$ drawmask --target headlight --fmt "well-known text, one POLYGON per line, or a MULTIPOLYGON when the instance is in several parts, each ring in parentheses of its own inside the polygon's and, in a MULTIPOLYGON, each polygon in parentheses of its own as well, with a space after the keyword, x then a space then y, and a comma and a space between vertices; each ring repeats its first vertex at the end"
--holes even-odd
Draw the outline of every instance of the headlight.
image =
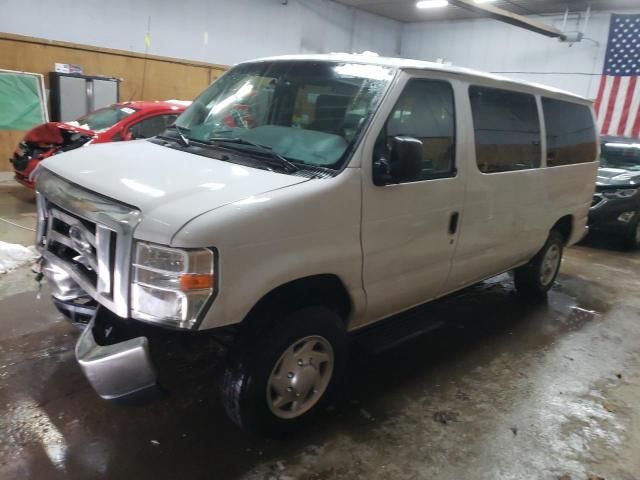
POLYGON ((147 243, 137 242, 132 274, 131 297, 131 309, 133 318, 163 324, 174 327, 190 329, 195 325, 205 305, 214 292, 216 281, 214 266, 214 253, 208 249, 197 249, 191 250, 171 248, 147 243))
POLYGON ((638 188, 623 188, 625 189, 604 190, 601 192, 604 197, 611 199, 618 199, 629 198, 633 196, 638 193, 638 188))

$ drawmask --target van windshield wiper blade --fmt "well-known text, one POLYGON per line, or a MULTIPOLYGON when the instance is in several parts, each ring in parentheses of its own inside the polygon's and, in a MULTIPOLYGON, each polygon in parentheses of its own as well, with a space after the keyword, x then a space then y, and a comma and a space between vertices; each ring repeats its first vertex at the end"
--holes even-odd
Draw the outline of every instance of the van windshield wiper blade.
POLYGON ((178 126, 178 125, 174 123, 174 124, 168 127, 168 129, 171 129, 176 131, 178 135, 178 143, 185 147, 189 147, 190 146, 190 142, 188 138, 184 135, 183 130, 187 131, 188 133, 189 129, 187 128, 178 126))
POLYGON ((281 167, 286 171, 292 173, 300 170, 297 166, 276 152, 269 146, 256 143, 240 138, 213 137, 208 140, 208 143, 217 144, 225 144, 242 145, 252 147, 247 149, 242 148, 243 151, 250 152, 254 150, 258 153, 266 155, 270 160, 275 160, 278 164, 281 167))

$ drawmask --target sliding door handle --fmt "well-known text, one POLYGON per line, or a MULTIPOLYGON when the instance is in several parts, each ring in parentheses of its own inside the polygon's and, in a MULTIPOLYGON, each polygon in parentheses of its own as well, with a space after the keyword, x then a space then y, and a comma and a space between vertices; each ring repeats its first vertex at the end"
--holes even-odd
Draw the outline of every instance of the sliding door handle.
POLYGON ((449 228, 449 234, 454 235, 457 231, 459 220, 459 212, 453 212, 450 217, 449 228))

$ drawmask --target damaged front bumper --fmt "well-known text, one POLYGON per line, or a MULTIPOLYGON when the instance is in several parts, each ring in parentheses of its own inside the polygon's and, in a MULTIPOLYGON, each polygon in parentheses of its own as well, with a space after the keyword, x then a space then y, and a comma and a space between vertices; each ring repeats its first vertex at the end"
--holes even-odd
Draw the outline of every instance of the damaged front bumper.
POLYGON ((75 349, 76 358, 83 372, 98 395, 104 399, 112 400, 130 396, 155 388, 157 377, 156 371, 150 356, 148 339, 144 336, 129 338, 124 337, 112 321, 113 314, 93 301, 86 303, 76 303, 87 297, 86 293, 53 258, 46 258, 42 260, 41 272, 47 278, 55 305, 72 323, 83 328, 75 349))
POLYGON ((201 371, 208 375, 211 368, 215 368, 215 359, 223 356, 236 334, 236 327, 232 326, 204 332, 179 331, 162 328, 129 318, 122 318, 104 306, 93 300, 57 261, 55 257, 45 255, 40 264, 41 273, 47 280, 54 304, 73 324, 84 329, 77 342, 75 351, 77 360, 83 372, 98 395, 104 399, 113 400, 142 396, 147 398, 146 392, 155 390, 160 383, 163 392, 172 391, 174 386, 181 390, 185 381, 200 380, 201 371))
POLYGON ((104 313, 104 309, 98 307, 95 315, 77 341, 75 352, 77 360, 86 377, 101 398, 111 400, 126 397, 155 388, 157 383, 157 374, 150 355, 148 338, 142 336, 111 344, 100 345, 96 340, 94 333, 95 324, 104 313))

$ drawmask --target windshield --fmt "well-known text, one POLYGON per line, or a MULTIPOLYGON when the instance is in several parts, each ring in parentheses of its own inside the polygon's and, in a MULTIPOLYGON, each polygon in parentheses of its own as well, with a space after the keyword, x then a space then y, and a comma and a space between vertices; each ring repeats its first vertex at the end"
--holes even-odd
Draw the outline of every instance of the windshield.
POLYGON ((634 143, 630 142, 609 142, 603 143, 601 150, 601 167, 617 168, 634 171, 640 171, 640 143, 634 143))
MULTIPOLYGON (((227 146, 223 139, 238 139, 267 147, 287 160, 301 164, 335 169, 339 168, 355 143, 367 119, 374 109, 393 76, 393 70, 382 66, 332 62, 294 61, 278 61, 241 64, 230 71, 205 90, 179 118, 176 123, 186 138, 193 141, 214 142, 227 146)), ((175 130, 166 133, 175 137, 175 130)))
POLYGON ((123 119, 136 112, 137 110, 129 106, 115 105, 110 105, 112 106, 96 110, 72 122, 66 122, 70 125, 95 131, 107 130, 123 119))

